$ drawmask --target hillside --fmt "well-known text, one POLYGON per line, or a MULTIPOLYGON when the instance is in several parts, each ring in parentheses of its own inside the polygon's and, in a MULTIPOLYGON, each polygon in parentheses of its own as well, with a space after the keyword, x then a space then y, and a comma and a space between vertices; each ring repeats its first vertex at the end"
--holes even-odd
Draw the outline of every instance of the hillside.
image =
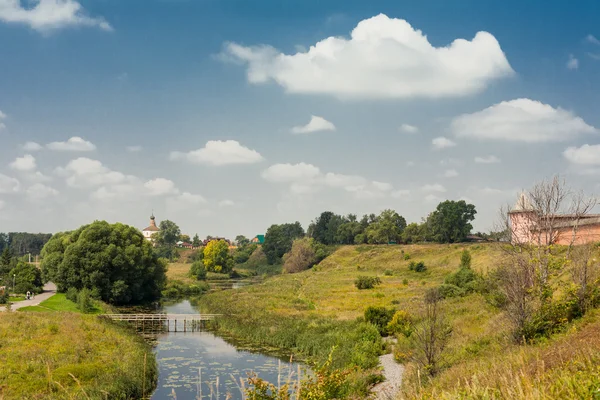
MULTIPOLYGON (((423 297, 427 290, 442 284, 447 276, 457 271, 463 249, 468 249, 472 256, 472 269, 483 274, 491 271, 504 256, 497 244, 467 244, 439 245, 434 244, 398 246, 344 246, 312 269, 301 273, 275 276, 258 285, 237 290, 213 293, 202 298, 200 303, 211 311, 233 315, 222 321, 220 330, 256 345, 279 347, 318 361, 324 360, 333 346, 337 346, 333 364, 341 368, 357 364, 363 372, 352 378, 356 382, 349 394, 359 397, 366 395, 365 387, 376 381, 376 357, 385 346, 376 338, 364 339, 371 334, 361 321, 365 309, 370 306, 382 306, 418 315, 423 305, 423 297), (358 290, 353 283, 359 275, 376 276, 382 280, 381 285, 369 290, 358 290), (409 271, 408 265, 411 261, 423 261, 428 269, 424 272, 409 271)), ((519 398, 519 392, 502 391, 504 387, 519 387, 528 393, 527 398, 561 398, 557 392, 584 399, 594 387, 600 387, 600 369, 594 366, 600 355, 600 342, 584 340, 598 330, 600 323, 595 322, 595 312, 572 325, 571 330, 545 342, 524 346, 514 345, 510 335, 510 326, 502 310, 489 304, 481 294, 475 294, 443 300, 443 309, 453 330, 443 361, 443 371, 431 381, 417 375, 415 367, 407 363, 402 398, 519 398), (567 389, 560 392, 557 385, 546 384, 556 378, 572 385, 582 384, 586 387, 580 391, 567 389), (579 351, 569 351, 570 340, 583 344, 579 351), (541 384, 551 392, 538 396, 541 384)))

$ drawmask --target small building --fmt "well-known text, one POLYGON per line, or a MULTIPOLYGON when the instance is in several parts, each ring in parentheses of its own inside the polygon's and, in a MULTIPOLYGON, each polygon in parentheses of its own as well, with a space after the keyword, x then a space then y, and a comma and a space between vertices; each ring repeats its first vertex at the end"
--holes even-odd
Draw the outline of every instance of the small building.
POLYGON ((251 243, 260 244, 262 245, 263 244, 265 240, 265 236, 263 235, 256 235, 251 241, 251 243))
POLYGON ((149 241, 153 241, 153 240, 152 236, 156 233, 160 231, 160 228, 156 227, 155 216, 152 214, 150 218, 150 225, 143 230, 142 229, 142 233, 145 239, 149 241))

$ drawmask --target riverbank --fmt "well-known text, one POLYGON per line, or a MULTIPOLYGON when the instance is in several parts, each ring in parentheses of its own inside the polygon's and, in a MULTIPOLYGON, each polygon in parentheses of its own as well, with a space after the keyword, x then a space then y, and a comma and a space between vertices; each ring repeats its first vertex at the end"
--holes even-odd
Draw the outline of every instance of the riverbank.
POLYGON ((152 392, 156 383, 157 367, 150 346, 140 337, 128 329, 94 316, 59 312, 48 313, 12 312, 0 314, 0 398, 7 400, 28 398, 47 399, 98 398, 123 399, 140 398, 152 392))

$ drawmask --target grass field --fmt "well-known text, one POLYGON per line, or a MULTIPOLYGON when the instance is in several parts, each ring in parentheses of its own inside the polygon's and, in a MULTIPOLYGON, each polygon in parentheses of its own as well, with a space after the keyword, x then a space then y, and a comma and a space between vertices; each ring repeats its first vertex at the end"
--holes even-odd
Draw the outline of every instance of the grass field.
POLYGON ((189 274, 191 264, 187 263, 169 263, 166 275, 167 275, 168 280, 177 281, 187 284, 191 284, 198 283, 196 279, 190 277, 189 274))
POLYGON ((150 346, 140 337, 126 329, 94 316, 58 312, 50 314, 44 313, 13 313, 0 313, 0 398, 5 400, 36 399, 126 399, 141 398, 152 391, 157 374, 157 370, 150 346))
MULTIPOLYGON (((64 312, 69 312, 80 313, 80 311, 77 307, 75 303, 67 299, 65 293, 58 293, 53 296, 42 302, 37 306, 33 306, 23 307, 16 311, 31 312, 41 312, 45 313, 64 312)), ((100 314, 102 311, 101 307, 95 306, 93 311, 89 314, 100 314)))

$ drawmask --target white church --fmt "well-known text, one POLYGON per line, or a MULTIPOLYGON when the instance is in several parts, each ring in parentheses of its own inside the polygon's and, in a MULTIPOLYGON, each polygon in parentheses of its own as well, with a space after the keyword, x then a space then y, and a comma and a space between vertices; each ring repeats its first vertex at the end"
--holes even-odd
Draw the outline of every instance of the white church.
POLYGON ((153 240, 152 237, 155 233, 159 232, 160 230, 161 229, 156 226, 155 218, 156 217, 152 214, 150 218, 150 225, 144 229, 142 231, 143 235, 146 240, 151 241, 153 240))

